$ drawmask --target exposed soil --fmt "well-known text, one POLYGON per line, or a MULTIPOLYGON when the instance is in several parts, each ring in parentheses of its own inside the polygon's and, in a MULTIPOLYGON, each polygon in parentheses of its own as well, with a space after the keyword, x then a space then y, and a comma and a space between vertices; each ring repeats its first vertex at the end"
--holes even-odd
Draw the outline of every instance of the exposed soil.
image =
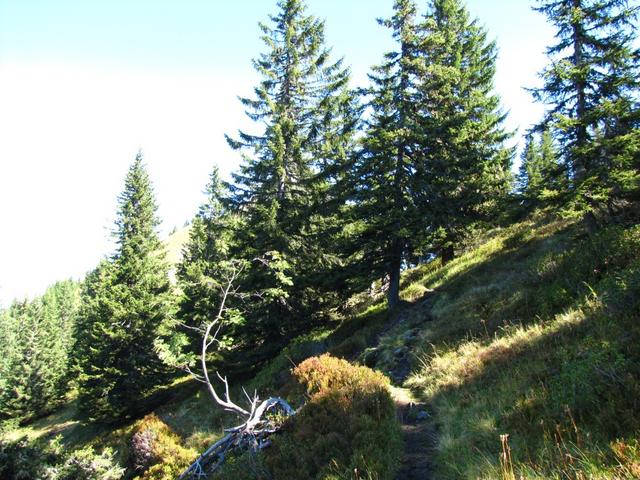
MULTIPOLYGON (((405 349, 398 351, 395 357, 393 367, 387 373, 397 387, 393 387, 393 397, 396 405, 398 418, 401 428, 404 445, 400 467, 396 476, 396 480, 433 480, 433 465, 432 461, 437 441, 436 423, 432 415, 432 410, 424 403, 415 400, 410 389, 400 387, 411 373, 412 367, 408 353, 405 349)), ((434 291, 429 291, 419 304, 411 306, 405 305, 388 321, 383 330, 378 333, 370 347, 375 347, 380 343, 381 339, 393 329, 407 321, 409 313, 407 308, 420 308, 425 318, 430 316, 429 309, 434 291)))
POLYGON ((401 425, 404 448, 403 456, 399 470, 396 476, 396 480, 432 480, 432 461, 436 440, 435 423, 428 408, 425 404, 413 401, 409 390, 402 388, 394 389, 394 398, 396 403, 399 421, 401 425))

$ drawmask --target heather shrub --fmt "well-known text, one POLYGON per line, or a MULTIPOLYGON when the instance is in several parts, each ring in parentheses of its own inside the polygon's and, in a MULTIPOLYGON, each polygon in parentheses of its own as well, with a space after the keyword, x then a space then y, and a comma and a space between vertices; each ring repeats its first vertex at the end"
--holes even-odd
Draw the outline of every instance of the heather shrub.
POLYGON ((346 361, 325 355, 308 359, 293 370, 293 374, 309 398, 297 415, 288 421, 281 434, 274 438, 272 447, 265 452, 265 461, 274 479, 315 479, 366 478, 389 479, 393 477, 401 447, 399 428, 396 418, 394 404, 390 396, 388 380, 380 373, 363 366, 355 366, 346 361))
POLYGON ((129 455, 129 465, 140 480, 173 480, 198 456, 197 452, 182 446, 180 437, 154 414, 150 414, 139 421, 135 428, 131 439, 129 455))

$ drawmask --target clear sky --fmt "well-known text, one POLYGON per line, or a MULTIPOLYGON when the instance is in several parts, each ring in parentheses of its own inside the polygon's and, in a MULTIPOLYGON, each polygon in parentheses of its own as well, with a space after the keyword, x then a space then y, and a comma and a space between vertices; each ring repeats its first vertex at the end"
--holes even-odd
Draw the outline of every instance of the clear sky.
MULTIPOLYGON (((201 192, 212 166, 217 163, 225 175, 237 167, 240 157, 228 148, 222 134, 235 132, 239 128, 251 128, 236 97, 249 94, 257 79, 250 62, 262 50, 257 23, 275 11, 276 0, 0 0, 0 306, 7 306, 12 298, 37 295, 56 280, 81 277, 114 248, 109 236, 115 216, 116 202, 128 167, 140 148, 145 156, 158 199, 163 235, 192 217, 202 199, 201 192)), ((542 114, 541 106, 533 104, 523 87, 538 84, 536 74, 545 63, 544 48, 552 42, 553 32, 541 15, 530 10, 533 0, 468 0, 469 9, 489 31, 490 38, 496 39, 500 50, 496 88, 509 115, 508 128, 524 130, 542 114)), ((393 45, 387 30, 377 25, 375 18, 389 16, 393 0, 308 0, 309 12, 326 20, 328 45, 351 66, 355 85, 365 85, 367 70, 393 45)))

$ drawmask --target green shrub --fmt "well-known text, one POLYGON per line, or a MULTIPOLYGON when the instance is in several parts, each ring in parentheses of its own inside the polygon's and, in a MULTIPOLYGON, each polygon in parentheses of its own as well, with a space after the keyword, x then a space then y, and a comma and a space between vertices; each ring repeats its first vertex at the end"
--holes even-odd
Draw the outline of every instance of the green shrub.
POLYGON ((154 414, 149 414, 136 424, 131 440, 129 464, 140 480, 173 480, 181 474, 197 456, 197 452, 182 446, 180 437, 154 414))
POLYGON ((35 479, 50 480, 118 480, 123 478, 125 470, 115 462, 113 451, 108 448, 98 454, 89 446, 69 453, 65 453, 60 441, 60 436, 48 441, 30 441, 26 438, 22 438, 15 441, 0 441, 0 478, 8 480, 31 480, 35 479))
POLYGON ((25 437, 14 441, 0 441, 0 478, 4 479, 27 480, 37 478, 43 478, 47 467, 54 465, 58 461, 58 457, 51 452, 43 450, 32 444, 25 437))
POLYGON ((326 355, 308 359, 293 370, 293 374, 310 398, 297 415, 287 423, 282 434, 274 438, 273 446, 266 451, 265 461, 275 479, 306 479, 369 478, 392 479, 401 448, 400 436, 393 403, 388 388, 388 380, 382 374, 365 367, 352 365, 348 362, 326 355))
POLYGON ((71 453, 63 464, 57 468, 53 469, 55 473, 47 478, 59 480, 118 480, 122 478, 126 469, 119 466, 114 460, 114 452, 108 447, 99 454, 95 453, 92 447, 85 447, 71 453))
POLYGON ((231 455, 226 459, 222 468, 211 477, 211 480, 273 480, 273 476, 270 473, 265 463, 264 456, 259 452, 247 451, 237 455, 231 455))

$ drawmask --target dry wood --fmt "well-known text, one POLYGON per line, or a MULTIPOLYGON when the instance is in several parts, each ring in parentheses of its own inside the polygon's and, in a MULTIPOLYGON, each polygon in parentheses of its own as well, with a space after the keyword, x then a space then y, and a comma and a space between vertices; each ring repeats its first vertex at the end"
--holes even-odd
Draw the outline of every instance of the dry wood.
POLYGON ((210 380, 206 358, 209 347, 216 342, 221 331, 228 298, 235 293, 234 284, 243 269, 236 265, 225 280, 221 293, 221 300, 217 315, 212 321, 208 323, 203 335, 200 360, 203 375, 198 375, 187 368, 188 372, 197 380, 205 384, 214 401, 225 410, 236 414, 244 419, 243 423, 233 428, 225 429, 226 434, 200 455, 177 480, 183 480, 197 478, 206 478, 223 464, 229 452, 233 450, 245 451, 249 450, 258 451, 269 445, 269 437, 279 429, 279 425, 274 422, 272 413, 288 416, 295 414, 293 408, 282 398, 272 397, 262 401, 256 393, 252 397, 243 389, 244 394, 248 402, 248 409, 242 407, 231 400, 229 384, 227 378, 216 372, 216 376, 224 386, 224 399, 218 392, 210 380))

